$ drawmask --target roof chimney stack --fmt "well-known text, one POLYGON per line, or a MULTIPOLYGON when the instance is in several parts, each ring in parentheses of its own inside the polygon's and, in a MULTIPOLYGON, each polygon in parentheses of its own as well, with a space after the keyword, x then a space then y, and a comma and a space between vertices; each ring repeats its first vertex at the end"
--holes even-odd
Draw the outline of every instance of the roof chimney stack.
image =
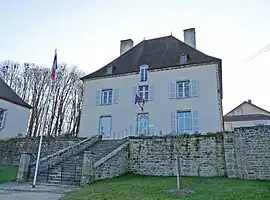
POLYGON ((186 29, 182 32, 184 32, 184 42, 190 46, 196 49, 196 35, 195 28, 188 28, 190 29, 186 29))
POLYGON ((126 40, 121 40, 120 43, 120 55, 124 54, 124 53, 133 47, 133 43, 132 39, 128 39, 126 40))
POLYGON ((251 99, 248 99, 248 103, 252 104, 250 103, 252 103, 251 99))

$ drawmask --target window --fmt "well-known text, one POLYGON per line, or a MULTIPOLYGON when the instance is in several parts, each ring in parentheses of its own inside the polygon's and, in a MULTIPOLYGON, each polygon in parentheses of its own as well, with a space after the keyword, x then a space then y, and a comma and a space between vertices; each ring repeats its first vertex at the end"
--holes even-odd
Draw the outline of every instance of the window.
POLYGON ((106 73, 107 75, 112 74, 114 73, 115 67, 112 65, 111 65, 107 67, 107 72, 106 73))
POLYGON ((179 81, 181 82, 177 82, 177 97, 179 98, 190 97, 190 81, 179 81))
POLYGON ((146 81, 147 81, 148 77, 148 65, 142 65, 140 68, 140 80, 141 82, 146 81))
POLYGON ((243 114, 243 109, 241 108, 239 108, 235 110, 234 113, 235 115, 239 115, 243 114))
POLYGON ((100 119, 99 130, 100 128, 100 134, 103 136, 108 136, 106 137, 110 136, 111 132, 111 116, 101 116, 100 119))
POLYGON ((182 54, 180 57, 180 64, 186 64, 187 62, 188 57, 187 54, 182 54))
POLYGON ((141 113, 143 114, 138 114, 137 119, 137 123, 138 135, 147 135, 149 131, 149 118, 148 113, 141 113))
POLYGON ((112 104, 112 91, 114 90, 110 89, 106 89, 108 90, 102 90, 102 99, 101 104, 104 105, 112 104))
POLYGON ((6 110, 0 108, 0 130, 4 128, 5 124, 6 112, 6 110))
POLYGON ((147 85, 143 85, 145 86, 139 86, 139 94, 140 98, 142 98, 147 101, 149 97, 149 86, 147 85))
POLYGON ((192 115, 191 111, 181 111, 177 112, 177 129, 178 133, 188 133, 192 131, 192 115))

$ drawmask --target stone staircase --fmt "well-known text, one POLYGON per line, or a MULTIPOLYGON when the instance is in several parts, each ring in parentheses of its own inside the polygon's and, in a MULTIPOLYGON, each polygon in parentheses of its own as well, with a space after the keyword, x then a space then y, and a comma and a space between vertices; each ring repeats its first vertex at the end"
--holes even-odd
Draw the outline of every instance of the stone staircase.
MULTIPOLYGON (((59 184, 68 185, 80 185, 82 170, 83 156, 83 152, 79 153, 65 158, 59 162, 53 165, 48 165, 47 169, 43 169, 38 172, 37 179, 37 183, 59 184)), ((126 141, 124 140, 100 140, 95 143, 83 151, 90 151, 94 158, 94 163, 98 161, 107 155, 118 147, 126 141)), ((33 181, 34 174, 32 169, 28 178, 28 181, 33 181)))

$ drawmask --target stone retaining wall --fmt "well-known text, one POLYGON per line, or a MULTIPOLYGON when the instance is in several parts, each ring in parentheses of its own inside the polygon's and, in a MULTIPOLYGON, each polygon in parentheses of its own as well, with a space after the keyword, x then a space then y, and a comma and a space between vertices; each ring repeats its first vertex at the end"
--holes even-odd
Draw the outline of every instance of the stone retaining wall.
POLYGON ((232 132, 228 133, 224 133, 225 158, 226 162, 227 172, 229 178, 252 179, 259 179, 270 180, 270 126, 258 126, 253 128, 239 128, 232 132))
POLYGON ((129 152, 129 147, 128 145, 126 146, 120 150, 110 158, 100 165, 95 168, 94 173, 95 180, 98 180, 107 178, 111 178, 119 176, 124 174, 128 172, 129 160, 128 156, 129 152))
POLYGON ((130 139, 130 150, 129 171, 137 174, 161 176, 176 176, 176 155, 178 151, 181 159, 181 167, 182 175, 187 176, 225 176, 225 169, 224 150, 222 134, 213 134, 211 135, 196 135, 173 137, 135 137, 130 139))
MULTIPOLYGON (((14 138, 6 140, 0 140, 0 150, 1 154, 0 159, 0 166, 3 165, 9 165, 18 164, 20 160, 20 154, 24 152, 24 153, 28 153, 33 154, 32 158, 34 158, 37 153, 38 149, 39 141, 39 137, 29 137, 27 138, 14 138)), ((81 141, 86 138, 71 138, 59 137, 55 138, 51 137, 44 137, 43 139, 41 157, 43 157, 69 146, 81 141)))

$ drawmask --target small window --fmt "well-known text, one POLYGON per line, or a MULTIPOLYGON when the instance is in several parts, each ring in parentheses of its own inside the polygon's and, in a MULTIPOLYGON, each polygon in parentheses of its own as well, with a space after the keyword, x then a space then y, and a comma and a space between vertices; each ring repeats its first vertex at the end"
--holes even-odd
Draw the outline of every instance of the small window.
POLYGON ((107 67, 107 72, 106 73, 107 75, 112 74, 114 73, 115 69, 116 68, 112 65, 111 65, 107 67))
POLYGON ((105 74, 112 74, 113 67, 112 66, 108 66, 107 69, 107 73, 105 74))
POLYGON ((234 113, 235 115, 239 115, 243 114, 243 109, 241 108, 239 108, 235 110, 234 113))
POLYGON ((188 59, 188 55, 186 54, 182 54, 180 57, 180 64, 186 64, 188 59))
POLYGON ((148 65, 142 65, 140 68, 140 80, 141 82, 149 80, 148 79, 148 65))
POLYGON ((139 86, 138 90, 139 88, 139 94, 140 98, 145 99, 143 100, 147 101, 149 97, 149 86, 147 85, 143 85, 145 86, 139 86))
POLYGON ((108 89, 106 90, 102 90, 102 95, 101 104, 104 105, 112 104, 112 89, 108 89))
POLYGON ((183 81, 177 82, 177 97, 179 98, 190 97, 190 82, 189 80, 187 81, 183 81))
POLYGON ((5 109, 1 109, 0 107, 0 130, 4 129, 5 124, 6 110, 5 109))
POLYGON ((178 133, 188 133, 192 131, 192 116, 191 111, 181 111, 177 112, 177 127, 178 133))

